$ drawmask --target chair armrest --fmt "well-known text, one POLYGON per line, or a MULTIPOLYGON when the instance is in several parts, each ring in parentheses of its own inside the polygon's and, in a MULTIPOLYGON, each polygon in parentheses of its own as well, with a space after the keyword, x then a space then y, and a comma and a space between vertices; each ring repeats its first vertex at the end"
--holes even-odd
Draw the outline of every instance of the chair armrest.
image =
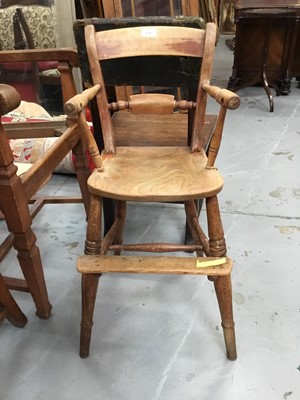
POLYGON ((53 61, 67 61, 71 67, 79 67, 79 63, 77 51, 72 48, 50 48, 48 49, 29 49, 16 51, 14 50, 0 51, 0 63, 23 62, 30 62, 53 61))
POLYGON ((212 86, 208 84, 204 83, 206 84, 202 84, 202 87, 204 91, 205 91, 213 98, 222 106, 228 109, 229 109, 233 110, 238 108, 240 104, 240 97, 231 91, 226 89, 222 89, 216 86, 212 86))
POLYGON ((20 95, 19 94, 14 87, 4 84, 0 84, 0 116, 2 116, 13 110, 19 106, 21 101, 20 95))
POLYGON ((65 103, 64 107, 64 111, 66 115, 70 117, 80 113, 96 95, 100 89, 100 84, 96 84, 96 85, 90 88, 85 90, 80 94, 78 94, 73 97, 65 103))
POLYGON ((102 161, 98 147, 96 142, 87 124, 86 120, 82 111, 88 104, 96 95, 100 89, 100 84, 96 84, 96 85, 88 89, 84 90, 81 94, 77 94, 65 103, 64 107, 64 111, 67 116, 67 123, 71 126, 75 124, 78 128, 80 132, 81 139, 85 142, 87 148, 91 156, 96 168, 99 172, 103 170, 103 166, 102 161))
POLYGON ((240 100, 239 96, 232 92, 226 89, 222 89, 216 86, 212 86, 208 84, 202 84, 202 89, 205 91, 221 105, 216 124, 215 128, 209 147, 207 157, 207 168, 214 168, 214 164, 218 153, 221 142, 224 123, 227 109, 233 110, 238 108, 240 104, 240 100))

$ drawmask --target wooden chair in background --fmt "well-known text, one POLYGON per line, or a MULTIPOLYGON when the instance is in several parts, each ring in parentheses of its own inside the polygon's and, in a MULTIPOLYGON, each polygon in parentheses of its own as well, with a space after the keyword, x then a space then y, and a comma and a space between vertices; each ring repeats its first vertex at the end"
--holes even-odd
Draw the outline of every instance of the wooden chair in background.
POLYGON ((183 15, 188 16, 201 16, 207 22, 217 22, 217 10, 218 0, 142 0, 144 1, 134 0, 129 1, 125 0, 75 0, 76 10, 76 14, 78 18, 89 18, 93 17, 108 18, 119 18, 132 16, 132 17, 160 15, 167 16, 183 15))
POLYGON ((102 0, 75 0, 76 17, 79 19, 84 18, 93 18, 91 17, 103 18, 103 11, 102 0))
MULTIPOLYGON (((4 123, 0 127, 0 210, 4 215, 9 234, 0 246, 0 261, 1 263, 13 245, 17 251, 19 261, 25 280, 8 277, 3 277, 8 289, 30 292, 36 305, 37 315, 41 318, 48 318, 51 310, 43 274, 42 262, 34 233, 31 228, 32 220, 45 204, 60 203, 58 204, 83 202, 87 213, 89 204, 89 194, 85 183, 89 174, 86 158, 77 125, 67 129, 65 121, 41 122, 4 123), (55 196, 35 195, 38 190, 50 177, 56 167, 72 149, 77 176, 82 196, 55 196), (53 136, 59 137, 53 146, 48 149, 24 174, 18 176, 11 149, 8 142, 9 139, 23 138, 44 138, 53 136)), ((72 75, 72 67, 78 66, 77 52, 72 49, 52 49, 50 50, 25 50, 0 52, 0 60, 7 62, 31 62, 59 60, 58 67, 61 73, 63 93, 65 101, 76 95, 76 90, 72 75)), ((16 108, 20 102, 20 96, 14 88, 4 84, 0 84, 0 112, 1 116, 16 108)))
MULTIPOLYGON (((56 91, 60 86, 60 80, 57 71, 57 60, 50 61, 28 62, 20 62, 16 63, 12 62, 1 64, 0 82, 14 86, 20 93, 22 100, 35 102, 41 104, 43 96, 43 92, 42 88, 44 84, 56 85, 56 91), (47 70, 47 75, 44 74, 47 70)), ((19 6, 27 7, 27 12, 30 13, 33 9, 27 6, 41 5, 43 9, 51 6, 51 2, 44 2, 40 3, 37 1, 19 2, 8 1, 1 4, 0 9, 11 9, 13 32, 13 47, 15 50, 34 49, 39 46, 37 38, 31 33, 31 28, 27 22, 23 9, 19 6)), ((5 14, 0 16, 5 18, 5 14)))
MULTIPOLYGON (((106 18, 123 18, 134 17, 132 18, 155 16, 159 17, 164 16, 168 16, 172 17, 179 16, 199 16, 199 4, 198 0, 184 0, 176 1, 172 0, 158 1, 150 1, 138 2, 132 1, 128 2, 120 0, 102 0, 103 16, 106 18)), ((118 100, 127 100, 132 93, 132 86, 116 86, 115 90, 118 100)), ((140 89, 143 93, 145 88, 142 87, 140 89)), ((180 89, 177 94, 180 96, 180 89)))
MULTIPOLYGON (((220 310, 228 359, 236 359, 236 349, 232 308, 231 275, 232 261, 226 257, 226 248, 217 197, 223 186, 223 180, 215 166, 215 160, 219 149, 226 112, 239 106, 238 96, 226 90, 209 85, 216 37, 216 26, 209 22, 205 30, 167 24, 163 26, 143 26, 95 32, 95 25, 86 25, 85 38, 88 58, 94 86, 98 91, 96 97, 104 141, 104 150, 101 157, 95 145, 90 148, 96 167, 88 181, 91 198, 85 253, 78 261, 78 270, 82 275, 82 313, 80 355, 86 358, 89 354, 93 315, 99 277, 102 273, 117 272, 156 274, 186 274, 207 275, 214 283, 220 310), (182 63, 189 65, 190 59, 200 59, 199 69, 194 75, 199 78, 196 99, 176 101, 172 95, 157 93, 132 95, 128 101, 107 102, 104 65, 114 59, 118 66, 118 77, 127 72, 121 60, 132 57, 136 60, 135 77, 144 77, 137 60, 142 57, 163 58, 167 56, 179 57, 182 63), (164 243, 124 244, 123 239, 127 201, 142 202, 183 202, 193 241, 191 245, 164 243), (119 146, 115 134, 115 113, 132 112, 137 121, 140 115, 145 125, 144 115, 160 114, 168 118, 174 116, 173 131, 181 135, 181 127, 177 125, 177 113, 173 113, 174 109, 179 110, 194 109, 190 141, 186 124, 186 141, 160 146, 159 141, 159 131, 156 136, 157 142, 146 147, 143 142, 143 134, 134 123, 127 125, 131 136, 141 140, 140 145, 119 146), (213 96, 221 106, 207 156, 203 146, 204 140, 207 95, 213 96), (102 203, 104 197, 116 199, 116 218, 110 230, 102 237, 101 219, 102 203), (120 256, 121 251, 153 252, 157 253, 185 251, 196 252, 197 257, 142 256, 120 256), (195 202, 199 197, 206 200, 208 236, 199 225, 195 202), (115 255, 106 255, 111 250, 115 255)), ((67 102, 65 111, 71 115, 81 110, 85 103, 80 97, 67 102)), ((156 76, 169 76, 160 69, 156 76)), ((156 62, 156 66, 162 67, 161 62, 156 62)), ((151 124, 151 117, 147 122, 151 124)))
MULTIPOLYGON (((22 64, 6 64, 3 68, 2 79, 1 79, 3 83, 9 82, 11 80, 15 83, 16 78, 21 76, 21 84, 24 84, 24 81, 29 81, 31 84, 31 90, 33 93, 33 100, 40 103, 40 96, 41 88, 39 75, 40 69, 38 63, 31 63, 26 65, 22 64)), ((13 15, 14 43, 14 50, 23 50, 26 48, 31 49, 35 48, 34 40, 21 8, 16 8, 15 12, 13 15)), ((56 68, 56 62, 54 62, 54 68, 56 68)), ((53 67, 51 65, 49 68, 53 67)))

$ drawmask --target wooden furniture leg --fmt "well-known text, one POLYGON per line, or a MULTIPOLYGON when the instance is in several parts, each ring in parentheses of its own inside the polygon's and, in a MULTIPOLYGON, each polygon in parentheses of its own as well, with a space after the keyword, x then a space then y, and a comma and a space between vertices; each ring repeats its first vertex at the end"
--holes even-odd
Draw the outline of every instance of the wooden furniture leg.
MULTIPOLYGON (((93 316, 99 280, 100 274, 82 274, 82 309, 81 322, 80 345, 80 357, 84 358, 88 357, 90 345, 93 321, 93 316)), ((91 195, 90 200, 90 208, 88 220, 87 235, 85 247, 85 254, 92 255, 100 254, 101 250, 101 227, 102 205, 102 199, 98 197, 91 195)))
POLYGON ((208 232, 209 237, 210 255, 213 257, 222 257, 226 256, 227 251, 226 246, 219 208, 217 196, 212 196, 214 197, 207 198, 206 201, 207 214, 208 232))
POLYGON ((36 315, 42 319, 46 319, 50 317, 52 305, 49 302, 44 277, 40 253, 39 249, 36 245, 36 238, 30 226, 27 231, 18 233, 11 231, 14 235, 14 247, 18 253, 17 257, 18 259, 23 273, 34 302, 36 306, 36 315))
POLYGON ((198 244, 202 246, 201 250, 197 250, 196 253, 198 257, 203 257, 203 251, 207 255, 209 255, 209 246, 208 241, 206 237, 199 224, 198 210, 196 206, 195 201, 189 201, 185 203, 185 210, 187 223, 192 239, 192 244, 198 244))
MULTIPOLYGON (((235 335, 232 304, 232 292, 230 275, 226 275, 224 276, 212 277, 208 278, 213 281, 219 306, 226 349, 228 359, 233 360, 237 358, 235 335)), ((206 199, 208 226, 210 249, 210 255, 214 257, 219 257, 226 256, 226 246, 219 208, 217 196, 206 199)))
POLYGON ((17 327, 23 327, 27 324, 27 319, 21 310, 12 296, 5 283, 3 278, 0 273, 0 326, 6 317, 10 323, 17 327))
MULTIPOLYGON (((126 202, 122 201, 118 201, 117 203, 116 210, 116 214, 115 219, 119 222, 118 224, 117 231, 114 238, 113 243, 117 245, 122 244, 123 242, 123 235, 125 223, 126 213, 126 202)), ((120 255, 122 251, 118 250, 117 250, 113 253, 116 255, 120 255)))
POLYGON ((0 170, 0 178, 3 183, 1 197, 11 199, 10 203, 4 201, 2 205, 2 210, 5 216, 9 214, 10 218, 6 218, 9 231, 14 235, 14 240, 13 244, 18 254, 17 256, 23 273, 27 282, 29 291, 33 298, 37 310, 35 314, 41 318, 48 318, 51 313, 51 305, 49 302, 44 277, 41 259, 38 247, 36 245, 36 237, 31 228, 32 220, 27 205, 27 201, 20 178, 16 174, 17 168, 13 163, 12 155, 10 153, 7 163, 7 169, 0 170))
POLYGON ((228 360, 236 360, 237 356, 235 334, 233 316, 232 299, 232 295, 231 278, 229 274, 225 276, 221 276, 215 277, 213 279, 221 316, 223 332, 227 355, 228 360))
POLYGON ((89 354, 93 321, 93 317, 96 297, 97 293, 98 285, 100 274, 82 274, 82 313, 81 322, 80 345, 80 358, 87 358, 89 354))

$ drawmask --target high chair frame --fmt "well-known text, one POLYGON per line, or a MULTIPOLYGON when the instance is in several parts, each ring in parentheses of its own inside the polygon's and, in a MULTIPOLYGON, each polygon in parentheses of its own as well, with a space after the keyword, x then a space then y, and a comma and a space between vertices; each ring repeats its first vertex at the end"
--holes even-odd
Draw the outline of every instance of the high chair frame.
MULTIPOLYGON (((88 56, 101 123, 104 142, 104 150, 100 156, 96 143, 91 143, 89 150, 95 164, 95 169, 88 181, 88 186, 91 196, 85 251, 86 255, 79 258, 77 266, 82 276, 82 311, 80 357, 87 357, 89 353, 94 308, 99 276, 109 272, 181 274, 207 275, 214 283, 222 320, 222 324, 227 352, 227 357, 233 361, 236 357, 236 349, 232 305, 231 273, 232 262, 226 255, 226 247, 217 196, 223 185, 223 179, 214 165, 221 141, 223 126, 227 109, 236 109, 239 105, 239 97, 230 91, 209 85, 210 80, 216 34, 215 24, 208 23, 205 30, 167 26, 126 28, 122 30, 96 32, 93 25, 86 26, 85 33, 88 56), (103 60, 121 57, 144 56, 162 56, 169 55, 183 57, 197 57, 202 59, 196 101, 183 100, 175 101, 173 96, 164 94, 150 94, 132 95, 128 101, 120 101, 108 104, 101 67, 103 60), (190 146, 160 146, 149 147, 139 146, 119 147, 115 145, 113 119, 110 114, 111 109, 119 113, 126 109, 137 115, 156 114, 169 115, 175 109, 185 110, 194 109, 191 140, 190 146), (183 202, 187 219, 193 238, 193 245, 163 243, 125 244, 123 240, 127 201, 150 202, 183 202), (207 155, 203 148, 203 130, 206 112, 207 95, 213 97, 221 106, 217 121, 207 155), (107 234, 102 237, 102 203, 105 196, 116 200, 116 214, 115 221, 107 234), (123 256, 120 251, 132 251, 158 253, 185 251, 196 251, 196 257, 142 256, 123 256), (199 223, 195 203, 198 198, 205 198, 208 229, 207 237, 199 223), (107 255, 110 250, 115 255, 107 255)), ((66 103, 65 111, 70 116, 79 114, 85 103, 86 96, 73 99, 66 103)))

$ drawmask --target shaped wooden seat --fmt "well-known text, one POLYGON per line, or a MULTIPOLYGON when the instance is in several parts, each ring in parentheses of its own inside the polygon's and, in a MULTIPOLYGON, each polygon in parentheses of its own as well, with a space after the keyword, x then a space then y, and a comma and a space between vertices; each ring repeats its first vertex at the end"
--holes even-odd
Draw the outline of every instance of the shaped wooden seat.
MULTIPOLYGON (((175 26, 145 26, 97 32, 92 24, 85 27, 85 38, 88 57, 96 95, 104 142, 104 149, 101 155, 95 143, 90 140, 89 150, 95 164, 95 169, 88 181, 91 199, 84 256, 78 259, 78 269, 82 274, 82 313, 80 355, 86 358, 89 354, 93 315, 99 277, 103 273, 113 272, 194 274, 207 275, 214 283, 220 310, 228 359, 235 360, 236 354, 230 274, 233 263, 226 256, 226 247, 217 197, 223 186, 223 179, 215 166, 215 161, 219 148, 227 109, 236 109, 239 105, 239 98, 235 93, 209 85, 210 80, 217 27, 209 22, 205 30, 175 26), (102 65, 106 60, 133 57, 137 59, 146 55, 157 56, 175 56, 188 63, 190 58, 200 58, 198 90, 195 98, 176 101, 172 95, 157 93, 133 95, 126 101, 108 102, 102 70, 102 65), (142 202, 183 202, 187 221, 192 234, 193 243, 188 245, 180 243, 127 243, 123 238, 127 201, 142 202), (157 114, 174 118, 173 137, 177 135, 178 111, 192 110, 191 133, 186 126, 186 142, 172 146, 159 145, 160 131, 156 136, 157 144, 144 147, 143 130, 139 131, 134 124, 128 127, 142 145, 121 147, 116 144, 114 120, 111 116, 111 109, 116 113, 130 112, 144 121, 147 113, 151 124, 151 115, 157 114), (203 147, 205 137, 206 104, 208 95, 217 100, 221 107, 207 153, 203 147), (106 196, 116 200, 115 221, 107 234, 102 235, 101 218, 103 200, 106 196), (186 251, 196 252, 195 256, 185 258, 164 256, 121 256, 121 251, 160 253, 186 251), (200 198, 206 199, 208 235, 199 224, 195 201, 200 198), (190 145, 188 140, 190 132, 190 145)), ((65 111, 70 116, 79 112, 84 107, 88 91, 72 99, 65 104, 65 111)), ((178 135, 182 135, 182 126, 178 127, 178 135)), ((122 75, 122 61, 118 75, 122 75)), ((142 75, 140 70, 135 75, 142 75)))
POLYGON ((174 146, 172 147, 117 147, 117 157, 103 156, 103 172, 100 174, 93 174, 89 180, 88 185, 90 192, 96 195, 121 200, 167 202, 177 202, 191 199, 209 197, 219 193, 223 185, 223 179, 217 169, 206 169, 207 159, 204 149, 195 153, 191 153, 188 147, 178 147, 174 146), (126 179, 123 178, 126 173, 126 179))

